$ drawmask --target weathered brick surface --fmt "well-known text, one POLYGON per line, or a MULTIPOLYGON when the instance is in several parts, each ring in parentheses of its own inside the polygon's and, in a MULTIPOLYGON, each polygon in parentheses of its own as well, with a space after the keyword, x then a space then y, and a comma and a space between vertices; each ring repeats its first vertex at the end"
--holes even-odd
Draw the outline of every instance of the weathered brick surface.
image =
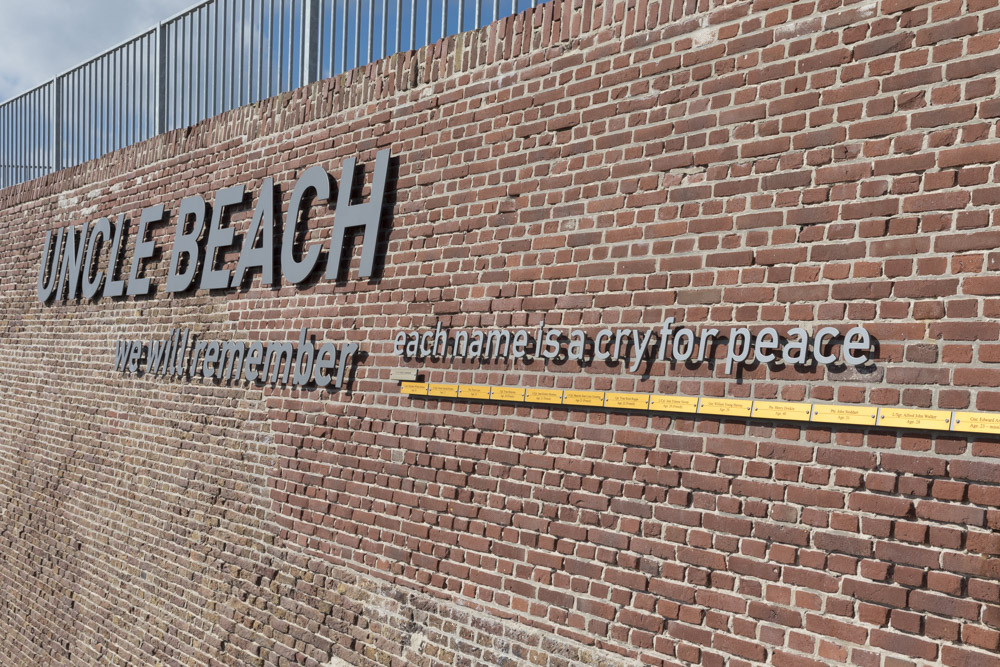
MULTIPOLYGON (((1000 447, 992 437, 403 397, 388 377, 395 331, 442 323, 453 328, 655 326, 668 316, 691 326, 817 327, 864 322, 880 342, 874 371, 753 366, 727 377, 721 366, 654 365, 642 376, 616 365, 426 362, 425 377, 435 381, 1000 411, 997 221, 1000 11, 985 1, 767 2, 557 0, 504 21, 135 146, 59 174, 0 192, 0 426, 0 663, 7 664, 396 664, 994 665, 1000 663, 1000 447), (370 174, 377 149, 393 150, 391 214, 374 280, 357 280, 358 255, 342 281, 264 288, 170 296, 163 289, 179 199, 243 182, 255 196, 267 176, 278 182, 284 210, 297 175, 318 163, 338 177, 341 159, 355 155, 370 174), (172 380, 112 372, 114 340, 164 336, 171 327, 189 327, 208 340, 294 340, 304 325, 320 340, 357 342, 364 352, 345 392, 172 380), (136 221, 142 208, 159 203, 171 211, 171 223, 153 228, 161 252, 148 267, 160 289, 151 299, 38 304, 35 283, 44 231, 122 213, 136 221)), ((311 218, 309 239, 327 239, 333 209, 311 218)), ((239 235, 247 232, 252 206, 231 216, 239 235)))

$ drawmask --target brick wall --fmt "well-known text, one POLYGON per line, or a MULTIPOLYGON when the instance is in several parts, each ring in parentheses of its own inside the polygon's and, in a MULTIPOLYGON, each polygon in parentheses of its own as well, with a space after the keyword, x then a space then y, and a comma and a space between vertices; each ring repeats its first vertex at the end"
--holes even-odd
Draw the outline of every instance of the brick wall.
MULTIPOLYGON (((504 21, 125 149, 91 163, 0 192, 0 428, 0 661, 5 665, 77 664, 316 665, 981 665, 1000 665, 1000 446, 993 436, 402 396, 390 376, 395 332, 415 328, 563 327, 656 326, 668 316, 692 327, 865 325, 878 339, 876 363, 867 369, 751 367, 727 375, 719 365, 654 365, 643 375, 613 364, 416 362, 426 380, 1000 412, 1000 291, 998 238, 1000 9, 986 1, 657 2, 557 0, 504 21), (163 290, 180 199, 242 183, 256 196, 265 177, 275 178, 284 211, 297 175, 317 163, 339 178, 341 160, 356 155, 368 175, 382 147, 395 155, 381 266, 372 280, 358 280, 359 247, 345 279, 275 287, 167 295, 163 290), (167 379, 112 371, 115 340, 162 337, 178 326, 217 340, 295 340, 304 326, 321 341, 354 341, 362 350, 348 388, 338 391, 167 379), (38 303, 35 285, 45 231, 123 213, 136 223, 141 209, 162 202, 173 217, 152 232, 161 250, 146 271, 161 288, 152 298, 38 303)), ((314 207, 307 239, 327 239, 334 211, 314 207)), ((231 225, 246 234, 253 208, 233 213, 231 225)))

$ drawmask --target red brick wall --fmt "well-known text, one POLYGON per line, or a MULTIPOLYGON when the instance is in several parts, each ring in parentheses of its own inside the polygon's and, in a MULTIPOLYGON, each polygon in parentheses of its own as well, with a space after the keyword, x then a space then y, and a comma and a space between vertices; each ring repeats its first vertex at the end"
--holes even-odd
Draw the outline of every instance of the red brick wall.
MULTIPOLYGON (((555 2, 505 21, 144 143, 0 194, 0 428, 0 661, 4 664, 403 664, 996 665, 1000 633, 1000 449, 997 437, 405 397, 390 379, 393 334, 402 329, 496 327, 654 327, 669 315, 692 327, 866 325, 880 341, 874 372, 752 368, 735 377, 716 368, 652 367, 647 377, 608 365, 429 362, 419 365, 431 381, 1000 411, 998 196, 1000 15, 993 2, 555 2), (180 199, 243 183, 256 196, 265 177, 275 178, 285 209, 297 175, 317 163, 339 178, 341 160, 356 155, 368 174, 381 147, 398 157, 383 268, 372 281, 356 279, 360 248, 344 281, 171 296, 162 291, 180 199), (160 337, 180 326, 213 340, 295 340, 304 325, 321 341, 355 341, 362 351, 350 389, 339 392, 155 378, 112 372, 113 343, 119 339, 160 337), (146 271, 161 288, 152 299, 39 304, 34 287, 44 231, 122 213, 137 223, 142 208, 162 202, 174 217, 154 233, 163 252, 146 271)), ((327 239, 333 210, 312 217, 311 238, 327 239)), ((247 207, 231 223, 243 234, 253 213, 247 207)))

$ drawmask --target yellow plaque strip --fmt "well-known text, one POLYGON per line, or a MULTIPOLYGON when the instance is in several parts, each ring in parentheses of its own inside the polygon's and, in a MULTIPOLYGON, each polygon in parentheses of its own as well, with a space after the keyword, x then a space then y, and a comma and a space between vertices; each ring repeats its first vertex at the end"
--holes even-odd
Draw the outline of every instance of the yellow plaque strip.
POLYGON ((812 410, 812 404, 801 402, 767 401, 754 401, 752 414, 753 418, 786 420, 809 421, 812 410))
POLYGON ((656 411, 672 412, 693 414, 697 413, 699 400, 697 397, 658 395, 651 395, 648 409, 656 411))
POLYGON ((563 402, 566 405, 591 406, 595 406, 599 407, 604 406, 605 397, 605 393, 597 391, 577 391, 565 390, 563 402))
POLYGON ((985 433, 1000 433, 1000 414, 992 413, 956 412, 954 414, 952 430, 964 432, 985 433))
POLYGON ((951 412, 938 410, 899 409, 894 408, 881 408, 879 411, 878 426, 943 430, 949 430, 951 423, 951 412))
POLYGON ((402 382, 400 386, 403 393, 414 395, 422 395, 426 396, 428 391, 428 383, 408 382, 402 382))
POLYGON ((858 425, 876 425, 878 409, 874 407, 861 405, 814 404, 812 412, 812 422, 858 425))
POLYGON ((493 400, 520 402, 524 402, 525 390, 526 389, 518 387, 507 387, 493 386, 491 389, 491 396, 493 400))
POLYGON ((487 400, 490 398, 491 390, 490 386, 466 385, 460 385, 458 396, 461 398, 487 400))
POLYGON ((622 393, 617 393, 607 392, 605 399, 605 407, 638 410, 648 410, 649 406, 650 394, 622 393))
POLYGON ((750 417, 753 400, 710 398, 702 398, 700 402, 698 414, 706 414, 741 417, 750 417))
POLYGON ((524 402, 558 404, 562 404, 563 394, 563 390, 532 388, 527 388, 525 395, 524 402))
POLYGON ((712 415, 729 417, 808 422, 848 425, 991 434, 1000 434, 1000 413, 877 407, 865 405, 855 405, 737 399, 579 390, 429 383, 402 381, 400 385, 401 393, 414 396, 566 405, 630 410, 712 415))
POLYGON ((458 397, 459 386, 454 384, 438 384, 430 383, 428 387, 427 395, 430 396, 454 398, 458 397))

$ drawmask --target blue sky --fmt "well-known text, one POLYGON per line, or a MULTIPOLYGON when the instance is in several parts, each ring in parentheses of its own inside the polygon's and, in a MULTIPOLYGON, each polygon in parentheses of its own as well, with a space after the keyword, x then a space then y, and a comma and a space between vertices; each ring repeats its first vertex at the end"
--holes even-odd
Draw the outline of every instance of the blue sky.
POLYGON ((4 19, 0 22, 0 42, 3 46, 0 61, 0 101, 4 101, 46 81, 87 59, 127 39, 162 20, 192 5, 194 0, 0 0, 0 10, 4 19))

